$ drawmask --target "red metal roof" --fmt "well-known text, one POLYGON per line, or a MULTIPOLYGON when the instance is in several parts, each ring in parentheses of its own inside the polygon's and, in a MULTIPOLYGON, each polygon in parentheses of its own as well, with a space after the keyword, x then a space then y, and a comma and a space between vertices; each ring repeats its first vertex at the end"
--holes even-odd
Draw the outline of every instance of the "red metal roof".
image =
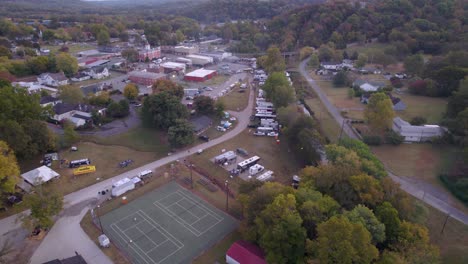
POLYGON ((227 252, 226 255, 230 257, 238 262, 242 264, 267 264, 267 262, 265 261, 263 252, 261 248, 253 244, 246 241, 239 240, 232 245, 227 252))

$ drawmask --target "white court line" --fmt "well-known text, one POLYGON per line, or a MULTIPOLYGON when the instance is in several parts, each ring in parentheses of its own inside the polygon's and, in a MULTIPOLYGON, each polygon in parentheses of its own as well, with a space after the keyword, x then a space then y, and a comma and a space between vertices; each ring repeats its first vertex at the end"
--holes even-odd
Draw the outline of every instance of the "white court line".
MULTIPOLYGON (((121 222, 133 215, 137 214, 135 213, 131 213, 133 214, 128 215, 125 217, 120 219, 120 220, 113 223, 111 223, 116 225, 121 222)), ((125 231, 135 226, 135 224, 133 225, 129 228, 124 229, 124 231, 125 231)), ((138 223, 140 223, 139 221, 138 223)))
POLYGON ((140 210, 138 211, 145 215, 145 216, 149 218, 144 220, 146 220, 149 222, 154 222, 154 224, 155 224, 163 230, 177 242, 182 245, 180 247, 178 244, 174 243, 174 241, 169 239, 172 243, 178 247, 178 249, 174 251, 158 262, 156 263, 160 263, 162 262, 174 254, 185 246, 185 245, 176 238, 169 232, 157 223, 145 213, 142 211, 140 210))
POLYGON ((193 230, 190 228, 194 228, 187 223, 181 218, 175 214, 170 210, 166 208, 159 204, 157 201, 153 203, 155 206, 159 208, 164 212, 170 217, 173 219, 188 230, 193 234, 198 237, 201 235, 199 231, 195 229, 193 230))
MULTIPOLYGON (((137 227, 135 227, 138 231, 142 233, 146 238, 150 240, 150 242, 156 246, 157 248, 158 246, 159 245, 150 238, 145 234, 147 233, 145 233, 137 227)), ((167 236, 166 238, 165 242, 167 240, 167 236)), ((153 250, 155 247, 152 247, 153 250)))
MULTIPOLYGON (((113 224, 111 224, 112 229, 114 227, 116 227, 119 231, 120 232, 116 232, 120 237, 124 239, 124 243, 125 242, 132 248, 134 252, 138 254, 139 257, 143 259, 146 263, 151 264, 135 249, 134 248, 134 247, 138 248, 142 253, 146 255, 146 254, 139 246, 134 243, 129 243, 130 237, 123 232, 121 230, 117 225, 113 224), (121 233, 129 240, 127 240, 119 234, 121 233)), ((148 256, 147 257, 152 260, 153 259, 148 256)))
MULTIPOLYGON (((110 227, 114 232, 116 234, 120 237, 119 238, 123 240, 123 242, 126 242, 126 245, 124 244, 122 244, 122 248, 124 248, 127 244, 128 247, 128 241, 127 243, 124 237, 123 238, 119 232, 115 230, 114 226, 117 226, 113 224, 111 224, 110 227)), ((141 257, 137 251, 135 251, 140 257, 141 258, 147 263, 148 263, 145 259, 141 257)), ((138 258, 136 258, 135 257, 137 256, 133 257, 136 260, 138 260, 138 258)), ((136 262, 140 263, 139 261, 136 262)))
POLYGON ((176 204, 178 204, 176 205, 184 209, 185 211, 186 212, 187 212, 196 218, 197 218, 198 221, 199 219, 201 218, 197 216, 192 213, 186 208, 182 206, 177 202, 176 204))
MULTIPOLYGON (((176 194, 177 194, 177 192, 173 192, 157 200, 160 201, 165 200, 167 198, 176 194)), ((181 200, 180 198, 177 202, 181 200)), ((173 204, 174 203, 170 204, 169 206, 173 204)), ((183 197, 182 198, 183 200, 183 197)))
POLYGON ((210 209, 211 208, 206 207, 203 203, 199 202, 198 202, 194 199, 183 192, 184 191, 178 190, 178 192, 188 200, 192 202, 196 205, 200 207, 206 211, 207 211, 216 219, 221 221, 225 218, 219 215, 215 212, 210 209))

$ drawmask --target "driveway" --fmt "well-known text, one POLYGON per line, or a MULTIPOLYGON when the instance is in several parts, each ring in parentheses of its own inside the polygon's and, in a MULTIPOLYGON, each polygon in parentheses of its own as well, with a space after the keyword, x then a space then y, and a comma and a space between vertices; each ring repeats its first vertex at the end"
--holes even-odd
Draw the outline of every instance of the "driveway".
MULTIPOLYGON (((443 199, 445 194, 433 188, 424 188, 416 182, 410 180, 410 177, 400 176, 396 175, 386 168, 387 171, 392 180, 400 184, 400 187, 409 194, 423 201, 442 212, 459 221, 468 226, 468 215, 449 204, 447 199, 443 199)), ((309 58, 301 62, 300 65, 299 70, 301 74, 307 81, 318 96, 329 112, 334 118, 343 128, 343 132, 351 138, 357 139, 357 137, 350 126, 340 114, 339 110, 330 102, 325 94, 317 84, 310 76, 306 69, 306 66, 309 58)))
MULTIPOLYGON (((233 138, 243 131, 247 126, 253 110, 254 100, 254 92, 250 93, 248 107, 240 112, 231 111, 230 113, 237 118, 239 122, 237 126, 220 137, 191 148, 191 149, 178 152, 140 167, 67 195, 64 198, 65 207, 58 220, 31 258, 31 264, 42 263, 57 258, 65 258, 75 255, 75 251, 81 254, 88 263, 98 263, 103 264, 112 263, 83 231, 79 225, 79 223, 85 214, 93 205, 98 197, 98 192, 111 187, 112 183, 125 177, 133 177, 143 170, 152 169, 162 166, 169 163, 179 161, 201 149, 209 148, 233 138)), ((19 216, 15 215, 4 219, 0 220, 0 238, 4 239, 9 232, 20 228, 20 223, 14 220, 19 216)))

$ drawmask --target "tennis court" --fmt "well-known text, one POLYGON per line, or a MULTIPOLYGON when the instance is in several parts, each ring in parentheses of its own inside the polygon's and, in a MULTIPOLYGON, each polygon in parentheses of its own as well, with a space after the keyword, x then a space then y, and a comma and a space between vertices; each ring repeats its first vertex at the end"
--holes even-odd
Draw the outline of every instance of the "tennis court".
POLYGON ((108 235, 112 242, 125 252, 132 262, 137 264, 182 263, 190 263, 192 259, 234 230, 238 224, 235 219, 214 207, 180 186, 176 182, 171 182, 101 217, 102 224, 106 235, 108 235))

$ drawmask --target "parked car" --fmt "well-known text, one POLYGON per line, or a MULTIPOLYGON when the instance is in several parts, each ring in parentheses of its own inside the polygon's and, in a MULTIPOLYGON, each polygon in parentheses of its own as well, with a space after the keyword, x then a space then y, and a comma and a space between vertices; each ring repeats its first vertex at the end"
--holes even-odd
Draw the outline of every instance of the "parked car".
POLYGON ((195 98, 191 96, 187 96, 186 99, 187 100, 192 100, 195 98))
POLYGON ((258 136, 265 136, 265 133, 263 132, 259 132, 257 131, 253 133, 253 135, 258 136))
POLYGON ((244 149, 242 148, 238 148, 237 147, 236 152, 243 156, 248 156, 248 152, 244 149))
POLYGON ((274 132, 269 132, 267 135, 267 136, 274 137, 278 136, 278 133, 274 132))
POLYGON ((209 141, 209 137, 205 135, 201 135, 200 134, 199 139, 203 140, 207 142, 209 141))
POLYGON ((225 128, 221 126, 217 126, 217 128, 216 129, 221 132, 225 132, 227 130, 225 128))

